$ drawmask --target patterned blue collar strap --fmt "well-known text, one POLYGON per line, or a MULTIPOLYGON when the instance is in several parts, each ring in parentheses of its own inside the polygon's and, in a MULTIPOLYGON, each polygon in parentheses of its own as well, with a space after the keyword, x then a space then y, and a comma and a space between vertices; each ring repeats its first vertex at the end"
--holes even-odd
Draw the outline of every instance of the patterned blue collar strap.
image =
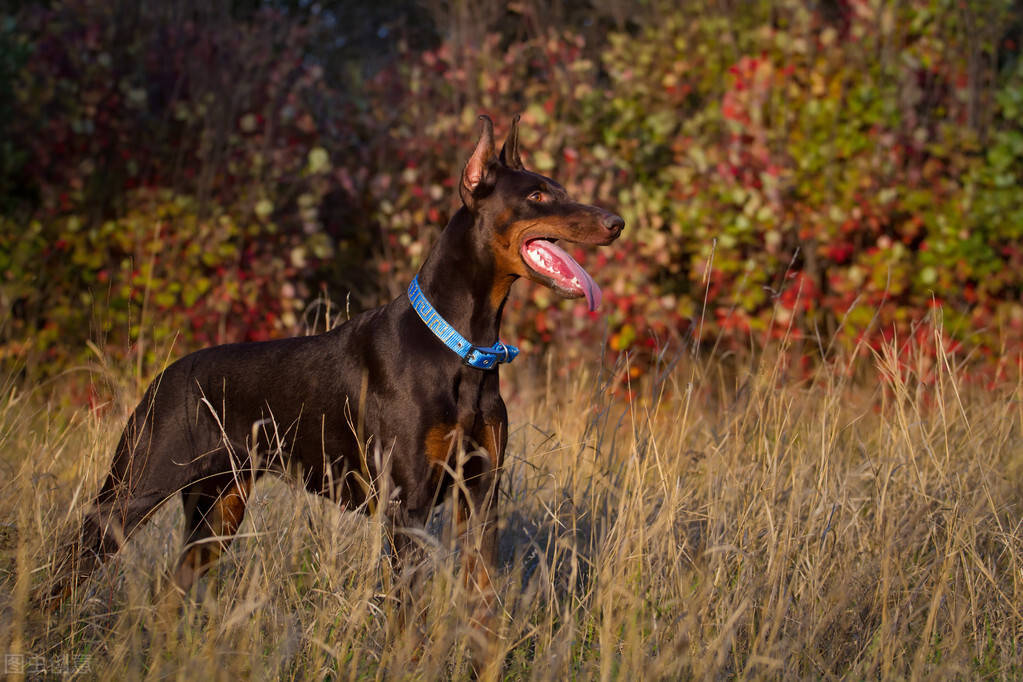
POLYGON ((499 363, 510 363, 518 354, 520 350, 516 347, 499 342, 492 347, 479 347, 472 344, 456 331, 436 310, 425 297, 418 284, 418 275, 415 275, 408 289, 408 296, 413 308, 431 331, 448 347, 459 355, 467 366, 484 370, 495 368, 499 363))

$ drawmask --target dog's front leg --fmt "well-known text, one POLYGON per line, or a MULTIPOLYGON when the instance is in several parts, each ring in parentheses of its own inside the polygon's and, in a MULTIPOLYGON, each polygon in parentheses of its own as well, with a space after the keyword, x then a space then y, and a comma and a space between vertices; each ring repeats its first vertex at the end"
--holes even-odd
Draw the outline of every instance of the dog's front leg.
MULTIPOLYGON (((426 574, 422 566, 424 554, 419 536, 425 525, 425 517, 421 514, 409 513, 405 505, 393 504, 387 514, 387 527, 391 550, 388 558, 391 570, 385 573, 384 584, 385 599, 384 610, 387 615, 388 639, 393 642, 401 642, 412 654, 413 659, 418 660, 422 645, 428 638, 418 615, 417 599, 423 594, 423 584, 426 574)), ((404 667, 408 662, 398 658, 391 664, 398 666, 389 671, 389 676, 405 678, 409 676, 410 670, 404 667)))
POLYGON ((500 646, 500 604, 493 582, 494 572, 497 562, 498 536, 498 492, 505 444, 505 423, 489 422, 477 436, 478 449, 470 454, 460 467, 463 481, 456 510, 456 523, 461 551, 464 582, 472 610, 473 663, 477 673, 484 678, 493 678, 499 673, 501 665, 500 646))
MULTIPOLYGON (((461 549, 465 584, 473 598, 489 608, 495 602, 495 594, 492 582, 492 572, 497 560, 497 533, 498 525, 497 492, 499 473, 496 469, 466 478, 465 494, 460 494, 456 514, 456 526, 461 549)), ((478 451, 472 456, 480 457, 478 451)))

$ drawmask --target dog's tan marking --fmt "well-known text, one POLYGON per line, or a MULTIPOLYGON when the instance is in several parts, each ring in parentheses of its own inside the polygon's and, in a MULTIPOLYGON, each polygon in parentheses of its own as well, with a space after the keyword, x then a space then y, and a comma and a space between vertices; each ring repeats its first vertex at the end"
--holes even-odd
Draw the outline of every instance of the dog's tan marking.
MULTIPOLYGON (((525 239, 542 237, 582 243, 591 242, 585 225, 581 225, 576 219, 558 216, 550 216, 540 219, 524 220, 513 222, 499 234, 495 236, 493 247, 496 263, 495 291, 502 284, 503 276, 510 274, 528 277, 528 271, 522 260, 519 250, 525 239)), ((502 287, 505 295, 511 282, 502 287)))
POLYGON ((429 428, 424 439, 424 449, 428 461, 434 465, 443 465, 448 463, 457 445, 461 440, 462 429, 456 425, 439 424, 429 428))
POLYGON ((498 420, 493 421, 485 421, 482 430, 474 435, 476 442, 481 449, 485 450, 490 458, 491 467, 496 467, 500 465, 501 449, 502 449, 504 430, 504 424, 498 420))
POLYGON ((187 591, 194 581, 216 562, 226 548, 243 521, 246 502, 252 486, 251 477, 237 480, 224 490, 213 506, 205 523, 208 534, 203 540, 186 550, 181 559, 175 575, 174 581, 179 588, 187 591))

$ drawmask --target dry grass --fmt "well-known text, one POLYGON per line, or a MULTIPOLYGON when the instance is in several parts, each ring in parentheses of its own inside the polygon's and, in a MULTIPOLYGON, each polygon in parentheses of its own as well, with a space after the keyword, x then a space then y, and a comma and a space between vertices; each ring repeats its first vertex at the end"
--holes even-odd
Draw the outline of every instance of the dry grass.
MULTIPOLYGON (((1023 390, 1018 384, 992 393, 970 388, 942 358, 921 358, 938 372, 935 383, 919 384, 886 353, 871 361, 888 379, 884 387, 829 378, 803 383, 787 376, 782 361, 760 361, 735 370, 718 361, 682 361, 629 405, 604 391, 595 364, 564 379, 544 368, 505 374, 513 428, 502 498, 501 568, 498 577, 505 679, 672 679, 692 677, 1019 678, 1023 673, 1023 390)), ((59 671, 64 661, 86 663, 93 676, 105 678, 359 678, 465 679, 470 676, 465 601, 454 558, 437 534, 423 538, 430 575, 416 601, 416 628, 395 629, 384 526, 270 479, 259 484, 240 534, 197 602, 168 617, 154 608, 152 594, 178 556, 181 505, 169 504, 82 590, 54 615, 32 612, 28 596, 57 540, 54 530, 74 521, 97 486, 136 391, 129 388, 104 416, 59 406, 55 392, 44 387, 25 394, 8 386, 0 404, 0 517, 3 533, 0 561, 0 651, 36 655, 25 663, 59 671)))

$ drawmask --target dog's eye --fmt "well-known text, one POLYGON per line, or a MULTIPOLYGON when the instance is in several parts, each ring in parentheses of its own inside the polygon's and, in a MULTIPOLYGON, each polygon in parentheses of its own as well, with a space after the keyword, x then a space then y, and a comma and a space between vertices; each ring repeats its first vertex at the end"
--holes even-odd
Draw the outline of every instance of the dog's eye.
POLYGON ((529 201, 536 202, 541 202, 545 201, 545 196, 541 191, 537 190, 532 192, 527 198, 529 201))

